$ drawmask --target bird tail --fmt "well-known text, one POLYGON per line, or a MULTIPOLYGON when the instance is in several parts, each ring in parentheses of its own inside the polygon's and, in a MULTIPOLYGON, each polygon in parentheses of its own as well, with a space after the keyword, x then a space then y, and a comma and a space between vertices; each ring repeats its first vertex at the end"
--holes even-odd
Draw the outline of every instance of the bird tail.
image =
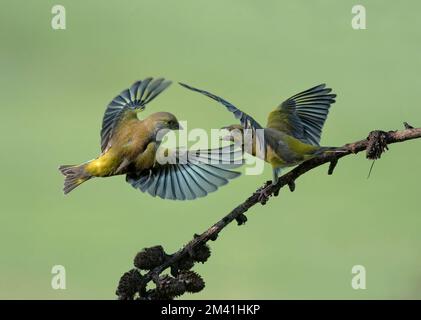
POLYGON ((74 189, 84 182, 88 180, 93 177, 90 174, 85 171, 85 164, 81 164, 83 165, 60 165, 59 170, 65 177, 63 190, 64 194, 67 194, 74 189))

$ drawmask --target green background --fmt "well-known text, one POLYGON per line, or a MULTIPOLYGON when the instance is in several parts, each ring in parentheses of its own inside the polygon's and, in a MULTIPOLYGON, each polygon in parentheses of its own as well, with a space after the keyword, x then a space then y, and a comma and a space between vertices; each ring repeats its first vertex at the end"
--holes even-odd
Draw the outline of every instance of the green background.
MULTIPOLYGON (((373 129, 398 130, 404 121, 420 126, 420 34, 420 1, 221 1, 14 1, 1 1, 0 22, 1 151, 0 194, 0 298, 51 299, 113 299, 119 276, 130 268, 135 253, 143 247, 162 244, 169 253, 178 249, 196 233, 201 232, 246 198, 272 174, 269 166, 261 176, 243 176, 209 197, 190 202, 173 202, 153 198, 133 189, 120 177, 89 181, 65 198, 61 192, 63 180, 57 169, 59 164, 78 163, 97 157, 99 150, 99 130, 104 108, 115 95, 136 80, 148 76, 164 76, 175 81, 183 81, 219 94, 264 123, 268 112, 288 96, 322 82, 333 87, 338 97, 324 129, 322 145, 337 145, 363 138, 373 129), (57 264, 66 266, 67 290, 52 290, 51 285, 51 267, 57 264), (351 9, 354 4, 364 4, 367 10, 367 30, 353 30, 351 9), (51 29, 51 8, 56 3, 66 7, 67 30, 51 29)), ((229 226, 211 246, 214 253, 208 263, 194 267, 207 280, 205 291, 185 298, 326 299, 421 298, 421 246, 419 193, 421 140, 394 145, 375 165, 371 178, 366 178, 371 163, 362 154, 341 160, 333 176, 328 176, 326 165, 314 170, 298 180, 296 193, 283 189, 281 195, 264 206, 255 206, 248 212, 249 222, 243 227, 229 226), (367 290, 354 290, 351 286, 351 267, 358 264, 365 266, 367 273, 367 290)), ((216 128, 234 122, 232 116, 216 103, 175 85, 152 103, 143 115, 166 110, 189 122, 189 127, 216 128)))

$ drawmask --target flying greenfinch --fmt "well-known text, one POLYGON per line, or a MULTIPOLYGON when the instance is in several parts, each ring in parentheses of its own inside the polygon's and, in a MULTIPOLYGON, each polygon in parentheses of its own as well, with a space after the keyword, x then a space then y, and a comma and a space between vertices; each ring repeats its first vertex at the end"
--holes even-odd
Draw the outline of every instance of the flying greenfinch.
POLYGON ((184 152, 180 149, 172 150, 165 150, 166 154, 171 154, 173 160, 166 163, 160 163, 157 159, 157 153, 161 140, 158 136, 181 128, 176 116, 167 112, 160 112, 154 113, 142 120, 138 119, 137 112, 144 110, 146 105, 154 99, 172 83, 162 78, 157 79, 147 78, 133 84, 130 88, 123 91, 112 100, 106 108, 102 123, 101 136, 101 154, 95 159, 79 165, 63 165, 58 168, 65 177, 63 192, 67 194, 82 183, 95 177, 106 177, 118 175, 126 175, 126 181, 139 190, 164 199, 183 200, 190 200, 204 196, 241 174, 231 170, 242 164, 234 165, 228 161, 210 161, 224 158, 231 159, 235 156, 235 151, 231 148, 224 147, 215 149, 184 152))
MULTIPOLYGON (((230 132, 239 131, 240 135, 230 135, 230 141, 241 139, 246 142, 245 133, 250 132, 252 147, 245 151, 271 164, 273 171, 272 185, 276 183, 283 168, 294 166, 321 154, 325 152, 342 152, 341 148, 331 147, 323 147, 319 145, 322 129, 329 112, 330 107, 335 101, 336 95, 331 93, 331 89, 322 84, 301 92, 292 96, 283 102, 273 111, 269 114, 266 127, 264 127, 251 117, 227 101, 209 92, 192 87, 186 84, 180 83, 185 88, 204 94, 222 104, 240 120, 240 124, 236 124, 224 127, 230 132)), ((267 197, 266 190, 262 189, 262 197, 267 197)))

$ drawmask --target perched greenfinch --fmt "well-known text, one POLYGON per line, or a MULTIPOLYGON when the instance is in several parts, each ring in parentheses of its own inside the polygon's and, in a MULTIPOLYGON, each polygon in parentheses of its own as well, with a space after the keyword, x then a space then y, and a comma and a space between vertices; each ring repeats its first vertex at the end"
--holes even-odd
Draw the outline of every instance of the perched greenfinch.
MULTIPOLYGON (((322 129, 329 112, 330 107, 335 101, 336 95, 331 93, 331 89, 322 84, 301 92, 292 96, 283 102, 273 111, 269 114, 266 127, 262 126, 250 116, 243 112, 227 101, 209 92, 192 87, 186 84, 180 83, 183 87, 203 94, 215 100, 223 105, 242 123, 223 127, 231 132, 237 129, 241 134, 240 139, 246 140, 244 136, 246 131, 251 132, 252 148, 245 151, 270 163, 273 169, 273 185, 277 182, 282 168, 294 166, 321 154, 325 152, 342 152, 341 148, 331 147, 323 147, 319 145, 322 129)), ((231 141, 236 140, 231 134, 231 141)), ((265 197, 264 188, 262 192, 265 197)))
POLYGON ((82 183, 94 177, 107 177, 117 175, 126 175, 126 181, 139 190, 164 199, 183 200, 189 200, 204 196, 241 174, 231 170, 242 164, 233 165, 227 161, 210 161, 221 158, 233 159, 235 151, 231 148, 224 147, 215 149, 182 152, 178 149, 172 152, 167 148, 166 153, 172 153, 174 162, 162 163, 157 162, 157 153, 161 140, 157 137, 171 130, 177 130, 181 128, 176 116, 167 112, 160 112, 154 113, 142 120, 138 119, 137 112, 145 110, 145 106, 149 103, 167 88, 172 83, 161 78, 157 79, 147 78, 133 84, 130 88, 123 91, 111 101, 107 107, 102 121, 101 138, 101 154, 95 159, 79 165, 63 165, 58 168, 65 177, 63 192, 67 194, 82 183), (182 155, 184 158, 180 161, 182 155))

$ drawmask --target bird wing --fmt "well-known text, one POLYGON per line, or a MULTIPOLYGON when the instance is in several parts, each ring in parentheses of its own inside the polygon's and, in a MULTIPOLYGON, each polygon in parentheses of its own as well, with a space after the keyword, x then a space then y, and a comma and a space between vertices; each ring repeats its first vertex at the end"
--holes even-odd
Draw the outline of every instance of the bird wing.
POLYGON ((229 102, 211 93, 204 90, 198 89, 183 83, 178 83, 182 86, 188 89, 193 91, 198 92, 215 100, 225 106, 227 110, 234 114, 235 118, 240 120, 240 122, 244 129, 251 129, 253 135, 257 137, 256 141, 257 140, 262 151, 264 155, 265 153, 264 132, 263 128, 257 121, 247 114, 239 109, 229 102))
POLYGON ((181 200, 192 200, 197 198, 206 196, 208 193, 216 191, 220 186, 227 184, 229 180, 238 177, 241 173, 231 170, 243 165, 241 149, 234 150, 234 144, 230 146, 207 150, 188 151, 180 149, 171 150, 167 149, 163 152, 168 154, 167 159, 168 163, 157 163, 153 168, 137 173, 131 173, 126 175, 126 181, 134 187, 155 197, 157 196, 164 199, 181 200))
POLYGON ((162 78, 155 79, 151 78, 144 78, 146 79, 137 81, 129 88, 124 90, 109 103, 105 111, 103 118, 101 132, 101 148, 102 152, 106 151, 112 136, 118 124, 125 120, 137 118, 136 112, 144 110, 145 106, 169 86, 172 83, 162 78))
POLYGON ((330 107, 335 101, 336 94, 329 94, 333 90, 326 87, 325 83, 296 94, 283 102, 273 111, 269 114, 267 127, 284 132, 300 140, 305 143, 318 146, 320 141, 322 128, 326 120, 330 107))

